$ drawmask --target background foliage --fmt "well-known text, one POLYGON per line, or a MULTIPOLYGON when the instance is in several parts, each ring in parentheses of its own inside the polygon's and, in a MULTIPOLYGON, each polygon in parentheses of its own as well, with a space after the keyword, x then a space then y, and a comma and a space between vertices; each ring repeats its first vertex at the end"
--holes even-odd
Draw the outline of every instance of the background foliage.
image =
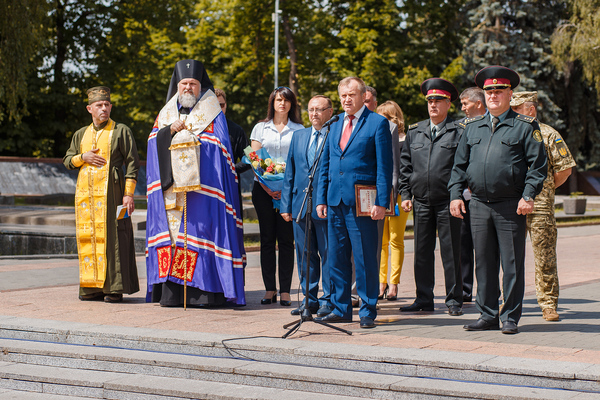
MULTIPOLYGON (((145 157, 146 139, 157 114, 165 102, 167 87, 175 62, 186 57, 203 61, 215 86, 224 89, 228 96, 228 116, 249 131, 266 113, 267 98, 274 86, 272 0, 199 0, 195 2, 134 0, 0 0, 0 155, 63 157, 72 134, 91 120, 85 108, 86 88, 102 84, 113 89, 113 118, 132 127, 141 153, 145 157)), ((438 75, 454 82, 459 91, 473 85, 474 74, 485 65, 500 64, 516 69, 523 79, 519 90, 539 90, 542 104, 540 119, 560 129, 582 168, 594 168, 600 161, 598 97, 600 81, 600 0, 352 0, 281 0, 279 83, 295 90, 303 109, 314 94, 326 94, 334 100, 336 111, 340 111, 336 85, 344 76, 357 75, 377 89, 379 102, 391 99, 399 103, 409 124, 427 118, 425 103, 419 89, 421 81, 438 75)), ((463 117, 458 101, 450 112, 457 118, 463 117)))

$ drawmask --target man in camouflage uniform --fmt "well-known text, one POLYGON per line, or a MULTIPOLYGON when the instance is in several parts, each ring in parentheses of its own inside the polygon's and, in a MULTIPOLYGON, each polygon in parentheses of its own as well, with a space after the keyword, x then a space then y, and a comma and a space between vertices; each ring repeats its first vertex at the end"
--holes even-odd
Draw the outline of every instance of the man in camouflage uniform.
MULTIPOLYGON (((571 169, 576 164, 560 134, 550 126, 539 123, 548 158, 548 175, 544 182, 542 191, 535 199, 533 212, 527 216, 527 226, 529 231, 534 252, 535 266, 535 280, 538 303, 543 313, 543 318, 548 321, 559 321, 559 316, 556 310, 558 301, 559 289, 556 252, 557 232, 554 208, 555 189, 565 182, 571 173, 571 169)), ((515 112, 533 117, 537 117, 537 92, 519 92, 513 94, 510 105, 515 112)))

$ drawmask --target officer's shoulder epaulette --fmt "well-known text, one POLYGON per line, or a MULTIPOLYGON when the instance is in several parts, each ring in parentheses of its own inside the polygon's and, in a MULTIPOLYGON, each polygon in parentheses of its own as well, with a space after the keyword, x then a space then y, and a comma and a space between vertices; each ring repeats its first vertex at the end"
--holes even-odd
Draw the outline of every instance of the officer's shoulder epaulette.
POLYGON ((478 117, 468 118, 464 119, 462 123, 463 123, 465 127, 468 124, 473 122, 478 121, 484 118, 485 114, 484 115, 476 116, 478 117))
POLYGON ((409 129, 414 129, 418 127, 419 124, 418 123, 414 123, 414 124, 409 125, 408 129, 411 130, 409 129))
POLYGON ((535 122, 535 118, 530 116, 519 114, 517 114, 517 115, 515 118, 526 122, 531 124, 534 120, 535 122))

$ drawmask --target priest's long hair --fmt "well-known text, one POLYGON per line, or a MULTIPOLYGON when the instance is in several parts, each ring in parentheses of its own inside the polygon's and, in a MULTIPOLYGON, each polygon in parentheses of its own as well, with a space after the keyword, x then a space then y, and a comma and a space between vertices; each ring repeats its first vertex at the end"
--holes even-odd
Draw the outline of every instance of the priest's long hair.
POLYGON ((296 96, 290 88, 281 86, 275 89, 270 95, 268 103, 268 110, 267 117, 259 122, 266 122, 271 121, 274 117, 275 112, 274 108, 274 104, 275 98, 278 93, 285 99, 291 103, 291 107, 288 113, 288 119, 295 123, 302 124, 302 121, 300 117, 300 111, 297 100, 296 96))

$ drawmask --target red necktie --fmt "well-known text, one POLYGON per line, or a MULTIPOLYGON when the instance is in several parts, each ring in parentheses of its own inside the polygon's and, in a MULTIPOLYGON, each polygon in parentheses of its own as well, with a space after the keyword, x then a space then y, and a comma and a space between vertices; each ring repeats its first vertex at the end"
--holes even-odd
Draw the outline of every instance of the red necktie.
POLYGON ((353 127, 352 120, 356 117, 352 115, 349 115, 348 118, 349 118, 349 122, 346 126, 344 130, 339 144, 342 151, 344 150, 347 144, 352 133, 352 129, 353 127))

